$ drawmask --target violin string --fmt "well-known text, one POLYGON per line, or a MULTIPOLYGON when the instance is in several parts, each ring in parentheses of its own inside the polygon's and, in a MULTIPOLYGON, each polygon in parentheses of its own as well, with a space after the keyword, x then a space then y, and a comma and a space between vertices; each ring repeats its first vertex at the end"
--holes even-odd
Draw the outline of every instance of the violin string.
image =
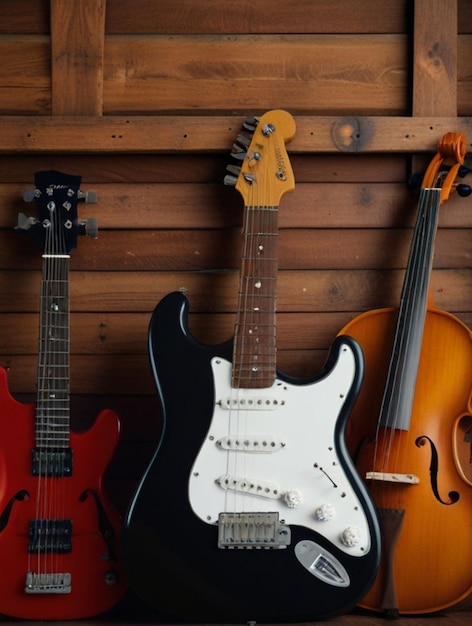
POLYGON ((404 429, 398 427, 404 425, 402 419, 409 419, 412 415, 404 416, 399 414, 406 410, 411 413, 412 405, 404 404, 404 399, 399 392, 409 385, 413 386, 407 392, 413 399, 415 380, 410 380, 412 360, 418 364, 420 355, 422 334, 425 316, 435 232, 437 227, 437 218, 439 203, 439 190, 422 190, 420 198, 418 216, 416 221, 407 274, 403 291, 390 365, 377 428, 374 452, 374 468, 380 456, 383 472, 389 463, 394 469, 397 459, 391 460, 391 452, 394 447, 398 456, 401 445, 394 446, 395 438, 403 438, 404 429), (408 349, 412 347, 414 341, 413 353, 409 353, 410 362, 405 362, 408 349), (380 432, 385 429, 387 436, 380 439, 380 432), (382 442, 382 449, 379 451, 379 438, 382 442))

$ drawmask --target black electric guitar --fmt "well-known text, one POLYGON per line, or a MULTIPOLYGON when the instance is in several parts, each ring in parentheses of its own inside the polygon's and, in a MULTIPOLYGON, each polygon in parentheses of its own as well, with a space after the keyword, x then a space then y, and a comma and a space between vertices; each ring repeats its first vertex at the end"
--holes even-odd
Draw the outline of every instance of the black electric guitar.
POLYGON ((37 172, 35 178, 36 188, 30 199, 35 199, 38 210, 38 217, 19 216, 18 229, 29 233, 42 251, 42 268, 37 393, 37 403, 25 405, 17 402, 8 391, 6 370, 0 369, 0 613, 16 618, 42 620, 77 619, 94 616, 111 609, 125 593, 126 585, 118 559, 121 520, 104 493, 102 478, 118 442, 120 427, 117 415, 110 410, 103 410, 88 432, 75 433, 70 428, 69 369, 69 259, 79 234, 85 233, 86 224, 77 220, 77 202, 87 196, 79 190, 80 178, 55 171, 37 172))
POLYGON ((241 278, 234 340, 217 346, 202 345, 188 330, 188 302, 181 293, 170 293, 156 307, 150 324, 149 347, 151 362, 165 418, 161 441, 135 495, 125 522, 123 558, 130 586, 149 605, 164 614, 201 622, 311 621, 347 611, 363 597, 375 577, 379 559, 379 531, 372 504, 345 448, 344 430, 348 414, 359 389, 363 372, 363 358, 358 344, 346 336, 336 339, 322 373, 310 379, 296 380, 276 372, 276 309, 278 204, 281 196, 295 187, 285 145, 295 134, 295 121, 286 111, 275 110, 246 122, 254 137, 240 136, 234 152, 240 163, 233 181, 245 200, 241 278))

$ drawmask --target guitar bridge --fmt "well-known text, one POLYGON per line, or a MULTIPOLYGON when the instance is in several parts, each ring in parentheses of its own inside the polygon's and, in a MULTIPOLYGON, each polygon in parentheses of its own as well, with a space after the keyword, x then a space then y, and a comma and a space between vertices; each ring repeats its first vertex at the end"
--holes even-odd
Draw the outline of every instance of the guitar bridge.
POLYGON ((71 573, 38 574, 29 572, 26 575, 25 593, 30 594, 67 594, 71 593, 71 573))
POLYGON ((279 515, 276 511, 269 513, 220 513, 218 523, 218 548, 257 549, 281 549, 290 544, 291 535, 289 526, 284 525, 279 522, 279 515))

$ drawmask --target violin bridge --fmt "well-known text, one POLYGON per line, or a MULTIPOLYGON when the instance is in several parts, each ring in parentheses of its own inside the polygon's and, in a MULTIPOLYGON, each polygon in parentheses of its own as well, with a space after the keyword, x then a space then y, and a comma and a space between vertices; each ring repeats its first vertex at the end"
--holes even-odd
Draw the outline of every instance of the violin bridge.
POLYGON ((410 485, 419 484, 419 479, 417 476, 410 474, 404 474, 384 472, 366 472, 366 480, 370 480, 374 481, 385 482, 398 483, 410 485))

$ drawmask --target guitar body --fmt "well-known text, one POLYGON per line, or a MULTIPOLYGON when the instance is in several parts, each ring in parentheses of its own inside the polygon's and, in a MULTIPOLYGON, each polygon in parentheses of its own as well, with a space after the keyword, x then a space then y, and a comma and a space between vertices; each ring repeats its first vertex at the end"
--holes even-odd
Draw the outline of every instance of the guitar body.
POLYGON ((58 478, 33 477, 31 470, 34 439, 35 406, 18 403, 8 392, 6 371, 0 367, 0 552, 2 563, 0 570, 0 612, 8 616, 25 619, 79 619, 108 611, 122 596, 126 589, 123 575, 117 562, 120 527, 119 517, 107 500, 102 488, 102 477, 117 445, 120 425, 116 415, 110 409, 101 412, 93 427, 81 434, 71 433, 70 441, 73 452, 73 476, 58 478), (71 549, 67 554, 41 554, 41 566, 51 571, 70 574, 70 593, 26 593, 26 572, 37 571, 38 554, 29 551, 29 524, 33 520, 50 516, 49 512, 39 510, 38 488, 47 484, 49 490, 48 506, 57 511, 56 502, 60 507, 60 518, 72 521, 72 532, 70 537, 71 549))
POLYGON ((202 622, 307 621, 345 612, 361 599, 374 579, 379 559, 379 532, 372 504, 352 464, 344 442, 344 429, 350 408, 358 392, 362 377, 362 356, 356 343, 347 337, 336 340, 324 370, 314 379, 298 381, 279 375, 271 388, 239 390, 239 403, 254 407, 246 412, 238 410, 239 419, 245 414, 245 441, 227 437, 236 431, 231 424, 231 366, 232 342, 210 347, 197 342, 187 329, 188 302, 181 293, 171 293, 156 306, 150 325, 149 344, 151 362, 164 413, 164 427, 160 443, 135 495, 126 520, 123 541, 123 559, 130 587, 149 605, 164 614, 202 622), (256 549, 234 536, 235 546, 218 547, 219 535, 218 515, 226 510, 241 511, 246 522, 253 515, 279 513, 280 533, 292 535, 289 544, 275 549, 256 549), (360 542, 349 547, 339 540, 346 527, 358 529, 360 542), (316 511, 324 505, 333 509, 334 519, 317 519, 316 511), (258 446, 271 448, 271 452, 258 451, 258 446))

